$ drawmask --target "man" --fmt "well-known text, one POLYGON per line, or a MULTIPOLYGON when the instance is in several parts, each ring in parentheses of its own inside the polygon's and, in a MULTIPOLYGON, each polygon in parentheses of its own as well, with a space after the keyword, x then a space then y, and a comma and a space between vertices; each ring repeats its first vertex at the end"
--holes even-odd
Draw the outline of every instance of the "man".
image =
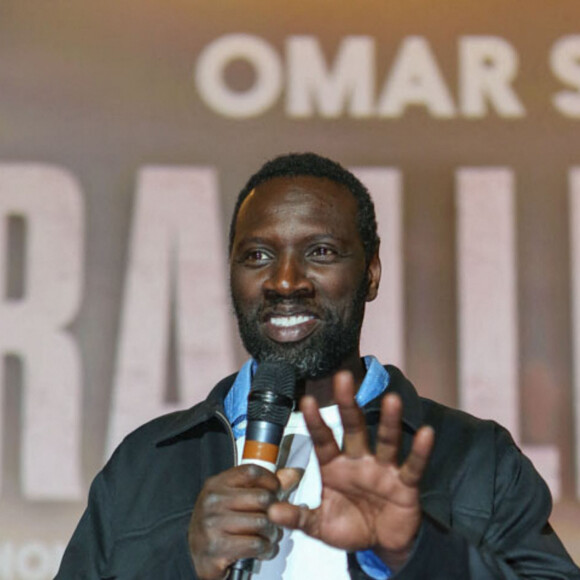
POLYGON ((392 366, 383 367, 372 357, 360 358, 359 339, 365 304, 376 297, 380 279, 379 242, 372 202, 363 184, 338 164, 313 154, 285 155, 266 164, 241 191, 230 229, 230 268, 232 297, 243 343, 253 358, 236 375, 222 380, 204 402, 189 410, 156 419, 129 435, 91 486, 89 505, 68 547, 57 578, 223 579, 235 561, 249 557, 263 560, 255 578, 305 578, 497 579, 537 578, 580 579, 580 574, 547 522, 552 503, 546 486, 503 428, 418 397, 411 384, 392 366), (264 361, 288 361, 296 369, 301 413, 292 414, 277 475, 257 466, 236 466, 236 456, 244 441, 247 398, 254 370, 264 361))

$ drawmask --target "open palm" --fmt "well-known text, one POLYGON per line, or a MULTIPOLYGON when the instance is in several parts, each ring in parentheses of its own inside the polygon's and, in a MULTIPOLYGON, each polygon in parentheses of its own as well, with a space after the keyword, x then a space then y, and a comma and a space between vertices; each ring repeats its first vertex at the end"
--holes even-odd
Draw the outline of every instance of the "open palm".
MULTIPOLYGON (((333 546, 350 552, 372 548, 382 559, 397 561, 410 551, 421 522, 418 485, 426 466, 434 441, 433 429, 422 427, 415 436, 411 451, 402 465, 398 466, 397 457, 401 439, 402 402, 397 395, 390 394, 383 398, 375 454, 370 453, 364 417, 354 399, 354 383, 350 373, 339 373, 334 380, 334 396, 339 408, 344 430, 343 450, 339 448, 330 429, 321 418, 316 400, 308 395, 301 400, 301 408, 312 439, 321 470, 322 488, 321 505, 314 510, 285 503, 274 504, 269 511, 269 517, 274 523, 302 531, 333 546)), ((287 476, 281 471, 279 476, 282 480, 287 476)))

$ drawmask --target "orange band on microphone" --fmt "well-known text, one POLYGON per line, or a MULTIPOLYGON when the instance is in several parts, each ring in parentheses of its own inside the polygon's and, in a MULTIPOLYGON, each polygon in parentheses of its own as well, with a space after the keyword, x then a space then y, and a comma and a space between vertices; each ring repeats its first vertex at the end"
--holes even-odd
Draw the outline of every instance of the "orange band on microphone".
POLYGON ((246 440, 244 446, 243 459, 255 460, 259 460, 275 464, 277 460, 279 447, 275 445, 267 442, 250 441, 246 440))

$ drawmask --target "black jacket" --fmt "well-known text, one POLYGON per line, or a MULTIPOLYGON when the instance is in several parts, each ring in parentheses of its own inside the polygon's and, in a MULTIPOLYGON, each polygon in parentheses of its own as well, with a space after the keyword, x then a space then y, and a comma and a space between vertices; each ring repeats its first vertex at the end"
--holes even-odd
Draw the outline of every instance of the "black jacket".
MULTIPOLYGON (((389 392, 399 392, 404 404, 402 457, 408 454, 414 432, 424 423, 434 425, 437 442, 421 485, 421 501, 424 519, 412 557, 394 578, 409 580, 561 579, 580 580, 580 571, 571 560, 547 521, 551 510, 551 499, 548 489, 527 458, 521 454, 507 431, 492 421, 483 421, 420 397, 398 369, 387 366, 390 375, 389 392)), ((207 478, 231 467, 234 462, 234 439, 223 409, 223 400, 234 379, 233 375, 219 382, 205 401, 186 411, 173 413, 151 421, 128 436, 93 482, 87 508, 66 550, 57 579, 117 580, 195 580, 196 576, 187 546, 187 527, 196 498, 207 478)), ((380 399, 368 403, 364 410, 372 440, 379 414, 380 399)), ((367 578, 351 553, 348 558, 351 577, 356 580, 367 578)))

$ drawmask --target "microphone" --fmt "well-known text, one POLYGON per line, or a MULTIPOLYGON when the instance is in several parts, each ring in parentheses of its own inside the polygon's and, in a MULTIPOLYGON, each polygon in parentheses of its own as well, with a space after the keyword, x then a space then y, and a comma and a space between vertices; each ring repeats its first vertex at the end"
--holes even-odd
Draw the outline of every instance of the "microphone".
MULTIPOLYGON (((284 429, 295 404, 295 370, 291 364, 283 362, 265 362, 259 365, 254 377, 248 400, 246 437, 243 452, 241 464, 252 463, 263 467, 274 473, 284 429)), ((246 558, 233 563, 228 580, 250 580, 252 574, 258 570, 256 561, 252 558, 246 558)))

